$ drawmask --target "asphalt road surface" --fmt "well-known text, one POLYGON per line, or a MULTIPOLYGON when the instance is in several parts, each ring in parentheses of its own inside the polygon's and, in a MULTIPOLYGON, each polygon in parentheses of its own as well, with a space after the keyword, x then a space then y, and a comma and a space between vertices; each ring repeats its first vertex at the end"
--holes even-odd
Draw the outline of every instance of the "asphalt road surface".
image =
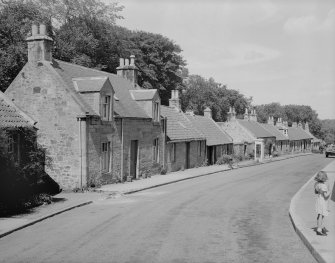
MULTIPOLYGON (((306 181, 316 172, 332 161, 321 155, 311 155, 257 166, 233 170, 197 178, 125 196, 99 201, 93 204, 72 210, 13 233, 0 239, 0 262, 44 262, 119 262, 168 263, 197 262, 201 263, 222 262, 274 262, 303 263, 316 262, 294 231, 288 215, 288 210, 291 198, 306 181)), ((310 209, 314 209, 313 203, 310 209)))

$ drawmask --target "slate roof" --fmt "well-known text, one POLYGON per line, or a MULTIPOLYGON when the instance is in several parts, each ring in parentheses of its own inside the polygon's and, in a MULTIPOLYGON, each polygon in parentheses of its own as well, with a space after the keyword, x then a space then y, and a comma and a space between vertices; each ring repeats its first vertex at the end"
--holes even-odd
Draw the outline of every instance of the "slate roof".
POLYGON ((298 128, 292 127, 288 127, 288 135, 290 140, 298 140, 309 139, 313 139, 312 135, 309 134, 301 128, 297 127, 298 128))
POLYGON ((73 81, 75 89, 79 92, 97 92, 101 91, 105 84, 108 79, 108 77, 87 77, 83 78, 74 78, 73 81))
POLYGON ((231 144, 233 143, 232 138, 223 131, 213 119, 204 116, 194 115, 187 115, 186 113, 187 118, 192 121, 192 123, 206 138, 206 144, 209 146, 216 145, 231 144))
POLYGON ((233 140, 233 142, 234 144, 252 143, 254 142, 255 137, 251 135, 249 131, 248 133, 241 124, 240 126, 239 123, 235 121, 230 121, 226 122, 219 122, 217 123, 223 131, 227 133, 233 140))
POLYGON ((186 116, 183 112, 178 111, 176 108, 172 107, 165 106, 161 106, 161 115, 167 118, 167 134, 168 138, 172 141, 184 141, 201 140, 205 140, 205 136, 201 132, 196 129, 192 123, 186 116))
POLYGON ((154 89, 148 89, 146 90, 130 90, 130 92, 133 98, 138 101, 143 100, 152 100, 155 95, 156 95, 157 91, 154 89))
POLYGON ((10 128, 29 127, 33 127, 35 123, 35 121, 31 119, 28 115, 24 113, 8 98, 7 98, 5 94, 0 91, 0 128, 10 128))
POLYGON ((284 141, 289 140, 289 138, 285 136, 282 132, 278 130, 278 128, 273 125, 269 124, 261 124, 262 127, 268 131, 274 136, 275 136, 277 141, 284 141))
POLYGON ((261 126, 258 122, 254 121, 246 120, 236 119, 236 121, 253 134, 256 138, 260 138, 275 137, 275 136, 261 126))
POLYGON ((119 99, 115 101, 114 110, 117 115, 121 117, 138 118, 150 118, 140 106, 133 100, 129 91, 135 88, 133 84, 128 80, 114 74, 93 69, 58 60, 53 60, 51 64, 52 66, 61 77, 68 87, 77 93, 77 98, 80 102, 84 106, 86 111, 90 114, 96 115, 95 114, 91 107, 86 103, 76 91, 73 82, 73 78, 100 77, 107 76, 115 92, 115 96, 119 99))

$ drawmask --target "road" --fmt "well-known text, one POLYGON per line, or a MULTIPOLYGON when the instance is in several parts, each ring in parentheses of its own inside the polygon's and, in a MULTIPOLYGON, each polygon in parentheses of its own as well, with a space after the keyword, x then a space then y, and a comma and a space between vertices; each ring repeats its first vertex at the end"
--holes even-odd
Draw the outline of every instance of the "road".
MULTIPOLYGON (((288 214, 288 210, 291 198, 312 175, 331 161, 322 155, 311 155, 257 166, 233 170, 197 178, 121 197, 98 201, 93 204, 72 210, 41 222, 0 239, 0 262, 109 262, 180 263, 193 262, 205 263, 220 262, 274 262, 307 263, 315 261, 293 230, 288 214)), ((314 209, 313 203, 310 209, 314 209)))

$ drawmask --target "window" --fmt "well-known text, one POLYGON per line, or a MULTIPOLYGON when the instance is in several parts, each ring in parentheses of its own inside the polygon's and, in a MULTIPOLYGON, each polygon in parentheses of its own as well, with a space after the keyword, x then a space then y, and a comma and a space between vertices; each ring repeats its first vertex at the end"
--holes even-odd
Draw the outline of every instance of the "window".
POLYGON ((102 162, 102 171, 105 172, 109 172, 111 171, 110 162, 110 142, 104 142, 106 143, 102 143, 102 156, 101 154, 102 162))
POLYGON ((159 104, 158 102, 154 102, 153 105, 153 121, 157 122, 158 121, 160 120, 159 115, 159 104))
POLYGON ((153 145, 153 161, 158 163, 159 161, 159 140, 157 137, 155 140, 154 138, 153 145))
POLYGON ((102 119, 105 120, 111 120, 111 96, 102 96, 101 115, 102 119))
POLYGON ((170 160, 171 162, 175 162, 176 156, 176 144, 174 143, 171 144, 170 153, 170 160))

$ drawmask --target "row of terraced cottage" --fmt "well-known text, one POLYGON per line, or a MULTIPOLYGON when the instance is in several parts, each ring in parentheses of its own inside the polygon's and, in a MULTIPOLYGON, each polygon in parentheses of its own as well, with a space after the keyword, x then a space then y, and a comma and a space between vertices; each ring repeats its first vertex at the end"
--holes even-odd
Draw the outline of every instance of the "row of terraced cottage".
MULTIPOLYGON (((278 119, 276 125, 271 117, 267 124, 258 123, 256 113, 253 109, 249 114, 247 108, 243 120, 236 118, 234 108, 230 108, 228 122, 217 123, 213 120, 210 108, 205 108, 203 116, 181 111, 178 91, 172 91, 168 106, 162 106, 159 95, 156 89, 146 90, 137 85, 137 75, 138 69, 135 64, 135 56, 128 59, 121 58, 117 74, 113 74, 57 60, 52 58, 52 51, 53 40, 48 36, 44 25, 32 25, 32 36, 27 38, 28 46, 28 62, 21 71, 0 99, 0 122, 1 126, 12 125, 19 129, 22 125, 34 127, 37 131, 39 143, 46 148, 48 156, 52 158, 52 166, 46 168, 49 175, 64 189, 69 189, 136 179, 151 174, 176 171, 201 166, 205 164, 211 165, 216 163, 222 155, 236 154, 261 159, 266 155, 270 156, 274 150, 282 154, 294 152, 309 151, 313 148, 312 141, 318 142, 309 132, 307 122, 303 130, 301 123, 290 126, 278 119)), ((11 136, 12 149, 18 157, 22 151, 19 141, 21 137, 17 134, 11 136)))

